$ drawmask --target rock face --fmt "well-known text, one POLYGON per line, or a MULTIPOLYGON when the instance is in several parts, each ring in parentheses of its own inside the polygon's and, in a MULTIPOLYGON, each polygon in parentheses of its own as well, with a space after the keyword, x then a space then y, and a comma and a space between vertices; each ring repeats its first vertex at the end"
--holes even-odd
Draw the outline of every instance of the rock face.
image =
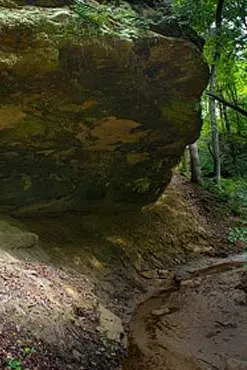
POLYGON ((156 200, 170 181, 172 168, 177 164, 186 144, 194 142, 199 134, 201 125, 199 107, 199 98, 207 82, 208 72, 199 48, 187 39, 171 37, 148 31, 131 39, 110 35, 99 34, 97 25, 88 25, 88 21, 79 21, 73 8, 56 7, 60 2, 62 6, 70 1, 55 2, 54 8, 49 7, 49 1, 36 1, 43 7, 23 6, 24 1, 2 0, 0 4, 0 108, 0 199, 1 211, 22 212, 55 211, 69 209, 85 209, 93 207, 115 207, 141 206, 156 200))

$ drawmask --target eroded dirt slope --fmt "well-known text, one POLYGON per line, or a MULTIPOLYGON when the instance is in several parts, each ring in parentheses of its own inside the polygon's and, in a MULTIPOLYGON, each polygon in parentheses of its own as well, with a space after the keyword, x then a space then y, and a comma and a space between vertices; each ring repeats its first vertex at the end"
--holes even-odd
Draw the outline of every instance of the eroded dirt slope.
POLYGON ((105 308, 99 302, 93 291, 93 285, 85 275, 79 275, 55 267, 46 263, 22 261, 1 250, 0 262, 0 368, 4 369, 14 365, 16 361, 20 363, 20 369, 41 370, 57 369, 61 370, 70 369, 116 369, 122 358, 122 353, 119 338, 122 328, 118 320, 105 308))

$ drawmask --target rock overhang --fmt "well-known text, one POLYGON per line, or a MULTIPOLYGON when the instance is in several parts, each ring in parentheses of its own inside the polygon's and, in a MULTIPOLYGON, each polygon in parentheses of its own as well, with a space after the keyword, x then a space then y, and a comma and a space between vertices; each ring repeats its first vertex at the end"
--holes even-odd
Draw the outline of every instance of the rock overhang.
POLYGON ((55 211, 68 209, 87 209, 93 207, 125 208, 129 206, 139 207, 156 200, 170 181, 172 168, 177 164, 185 146, 197 139, 201 127, 199 98, 208 80, 208 70, 198 47, 187 39, 166 36, 153 32, 148 32, 133 40, 125 40, 114 36, 85 33, 75 34, 74 26, 77 15, 69 8, 49 8, 21 7, 17 9, 4 9, 0 17, 1 40, 0 61, 0 97, 0 121, 1 178, 2 190, 0 200, 2 210, 21 212, 55 211))

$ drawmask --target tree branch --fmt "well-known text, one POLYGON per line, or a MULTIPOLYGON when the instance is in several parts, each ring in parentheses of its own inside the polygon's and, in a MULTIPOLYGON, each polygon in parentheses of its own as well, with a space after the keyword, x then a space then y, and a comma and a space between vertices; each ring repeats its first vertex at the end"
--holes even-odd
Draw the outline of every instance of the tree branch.
POLYGON ((222 98, 211 93, 207 93, 207 95, 222 103, 224 105, 231 108, 241 114, 247 117, 247 111, 244 109, 232 103, 227 101, 222 98))

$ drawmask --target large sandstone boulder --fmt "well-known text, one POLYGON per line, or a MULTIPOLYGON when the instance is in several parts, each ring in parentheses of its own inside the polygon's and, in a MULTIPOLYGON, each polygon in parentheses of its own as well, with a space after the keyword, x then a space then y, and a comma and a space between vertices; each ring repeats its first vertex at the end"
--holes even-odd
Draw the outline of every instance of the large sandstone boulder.
MULTIPOLYGON (((0 8, 0 182, 0 210, 13 212, 54 211, 69 209, 86 209, 92 207, 116 207, 141 206, 156 200, 170 181, 172 168, 178 163, 185 146, 198 138, 201 126, 199 100, 208 78, 208 71, 198 47, 186 38, 177 38, 148 31, 142 32, 135 29, 132 35, 129 29, 125 38, 125 30, 120 26, 120 32, 100 32, 98 25, 89 24, 88 20, 79 21, 73 8, 56 8, 28 6, 12 8, 7 6, 0 8)), ((16 0, 10 3, 23 3, 16 0)))

